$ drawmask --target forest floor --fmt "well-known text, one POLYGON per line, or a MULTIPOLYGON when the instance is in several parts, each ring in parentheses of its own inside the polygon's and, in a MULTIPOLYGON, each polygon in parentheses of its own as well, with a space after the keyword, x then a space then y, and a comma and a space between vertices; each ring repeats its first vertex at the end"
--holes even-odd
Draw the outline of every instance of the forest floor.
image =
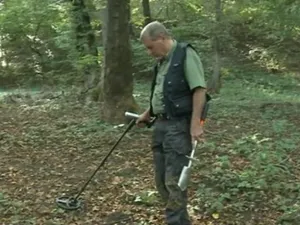
MULTIPOLYGON (((97 167, 102 159, 122 133, 127 125, 119 126, 101 122, 98 115, 98 107, 94 104, 83 106, 72 95, 56 97, 57 93, 43 92, 27 93, 22 91, 1 96, 0 106, 0 225, 32 225, 97 225, 120 224, 137 225, 164 224, 164 209, 157 196, 153 180, 152 155, 150 149, 151 129, 143 128, 133 128, 124 138, 103 167, 96 175, 83 193, 84 207, 79 210, 66 212, 56 206, 54 199, 64 194, 75 195, 97 167)), ((194 168, 189 195, 189 211, 195 225, 222 225, 241 224, 250 225, 297 224, 300 208, 299 202, 300 170, 300 114, 299 79, 291 76, 254 73, 249 72, 240 77, 238 72, 226 76, 221 94, 214 96, 205 130, 206 143, 197 151, 196 156, 200 161, 194 168)), ((148 96, 149 84, 137 81, 135 93, 138 102, 145 106, 148 96)))

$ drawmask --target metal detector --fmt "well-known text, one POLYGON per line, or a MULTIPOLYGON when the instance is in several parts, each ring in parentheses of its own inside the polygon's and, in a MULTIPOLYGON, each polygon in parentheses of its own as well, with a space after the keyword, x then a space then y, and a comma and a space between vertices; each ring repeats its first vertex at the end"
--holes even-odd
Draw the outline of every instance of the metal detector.
MULTIPOLYGON (((122 139, 130 129, 134 126, 136 121, 139 117, 139 115, 134 113, 126 112, 125 115, 126 117, 131 118, 131 120, 127 128, 126 129, 111 149, 106 156, 105 156, 100 164, 87 181, 76 196, 72 197, 64 196, 56 198, 56 202, 57 206, 63 209, 68 210, 74 210, 79 208, 82 207, 82 199, 79 198, 89 183, 95 175, 97 172, 104 164, 113 151, 122 139)), ((144 122, 146 123, 148 127, 150 127, 154 121, 150 122, 144 122)))

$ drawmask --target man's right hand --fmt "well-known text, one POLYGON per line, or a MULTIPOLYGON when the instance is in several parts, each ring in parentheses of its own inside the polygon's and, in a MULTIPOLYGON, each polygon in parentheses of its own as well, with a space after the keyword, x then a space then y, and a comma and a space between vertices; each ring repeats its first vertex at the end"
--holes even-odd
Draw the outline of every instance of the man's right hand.
POLYGON ((146 123, 144 122, 150 122, 151 118, 150 117, 149 110, 147 110, 143 113, 142 113, 136 121, 137 126, 140 127, 145 127, 146 123))

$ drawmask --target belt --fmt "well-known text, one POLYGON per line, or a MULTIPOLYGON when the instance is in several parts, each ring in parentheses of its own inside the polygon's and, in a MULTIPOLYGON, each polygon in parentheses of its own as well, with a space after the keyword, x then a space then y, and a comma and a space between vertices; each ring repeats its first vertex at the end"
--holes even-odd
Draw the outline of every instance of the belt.
POLYGON ((158 119, 165 120, 170 120, 171 118, 165 113, 159 113, 154 116, 158 119))
POLYGON ((186 119, 190 119, 191 117, 191 115, 186 115, 175 117, 169 116, 165 113, 157 113, 159 114, 155 114, 155 116, 157 119, 164 120, 175 120, 186 119))

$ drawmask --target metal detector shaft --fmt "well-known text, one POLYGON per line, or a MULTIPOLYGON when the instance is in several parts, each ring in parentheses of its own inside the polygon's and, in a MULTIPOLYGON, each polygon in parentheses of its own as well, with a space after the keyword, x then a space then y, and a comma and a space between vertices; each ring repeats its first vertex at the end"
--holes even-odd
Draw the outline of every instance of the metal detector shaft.
POLYGON ((131 120, 131 121, 128 126, 127 128, 121 136, 117 141, 109 152, 105 157, 97 168, 91 176, 84 185, 76 196, 74 200, 77 200, 78 198, 85 189, 86 187, 92 179, 99 169, 103 166, 105 162, 111 154, 115 148, 119 143, 125 135, 135 124, 135 120, 131 120))

